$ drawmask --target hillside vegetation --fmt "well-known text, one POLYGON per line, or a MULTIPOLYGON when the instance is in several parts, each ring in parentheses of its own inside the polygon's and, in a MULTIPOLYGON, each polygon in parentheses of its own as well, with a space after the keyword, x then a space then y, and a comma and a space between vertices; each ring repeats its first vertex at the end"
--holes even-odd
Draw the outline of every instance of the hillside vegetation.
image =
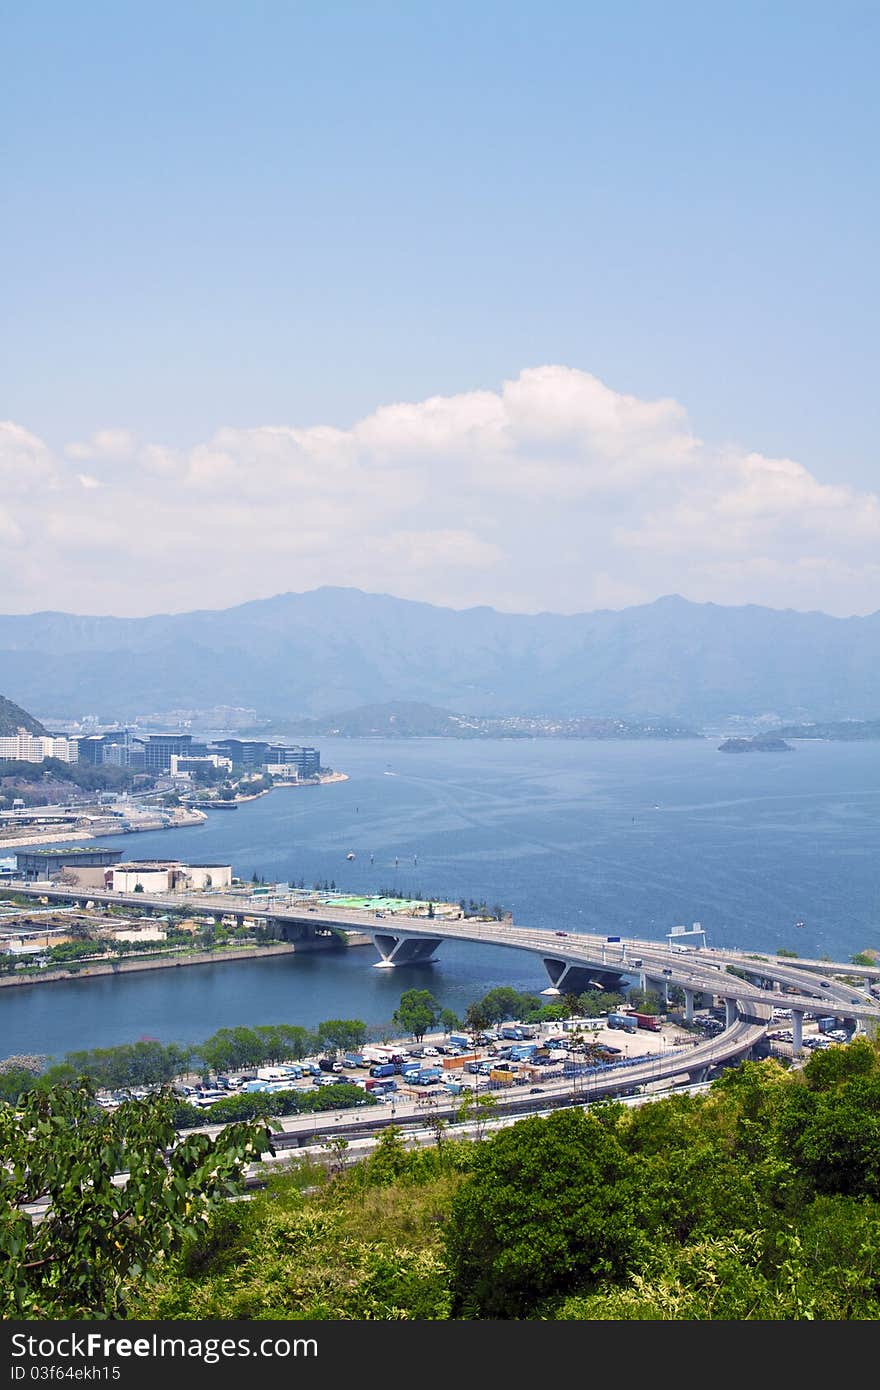
MULTIPOLYGON (((139 1252, 137 1274, 113 1271, 113 1249, 105 1250, 103 1282, 112 1303, 52 1279, 52 1260, 68 1253, 77 1222, 39 1227, 29 1243, 20 1215, 4 1212, 6 1317, 29 1307, 36 1316, 112 1316, 142 1319, 249 1319, 832 1320, 876 1320, 880 1314, 880 1048, 861 1038, 846 1047, 816 1053, 797 1073, 770 1059, 730 1069, 705 1095, 676 1094, 633 1108, 613 1102, 523 1120, 479 1141, 462 1140, 438 1124, 431 1146, 413 1150, 400 1130, 388 1127, 370 1157, 349 1166, 341 1138, 325 1145, 326 1166, 301 1158, 252 1200, 216 1203, 197 1224, 183 1219, 179 1232, 139 1252), (40 1262, 26 1253, 40 1242, 40 1262)), ((66 1162, 76 1168, 76 1182, 68 1185, 53 1141, 52 1173, 57 1200, 77 1202, 78 1221, 88 1221, 91 1189, 119 1204, 105 1183, 83 1181, 107 1153, 100 1126, 132 1127, 136 1113, 122 1106, 115 1117, 96 1117, 78 1142, 63 1128, 66 1162)), ((32 1132, 34 1105, 64 1116, 63 1087, 26 1099, 19 1129, 32 1132)), ((0 1120, 15 1151, 15 1108, 0 1106, 0 1120)), ((154 1138, 157 1155, 167 1136, 161 1122, 154 1138)))
POLYGON ((14 736, 22 728, 33 735, 45 735, 47 731, 42 724, 21 707, 0 694, 0 736, 14 736))
POLYGON ((400 1318, 686 1320, 876 1319, 880 1314, 880 1051, 863 1039, 842 1050, 814 1055, 803 1073, 788 1073, 776 1062, 750 1063, 731 1071, 704 1097, 674 1096, 636 1108, 612 1104, 524 1120, 481 1142, 455 1142, 441 1133, 431 1150, 410 1152, 399 1134, 389 1131, 368 1161, 317 1180, 313 1167, 276 1181, 257 1201, 224 1209, 204 1237, 166 1268, 140 1306, 145 1316, 204 1318, 400 1318))

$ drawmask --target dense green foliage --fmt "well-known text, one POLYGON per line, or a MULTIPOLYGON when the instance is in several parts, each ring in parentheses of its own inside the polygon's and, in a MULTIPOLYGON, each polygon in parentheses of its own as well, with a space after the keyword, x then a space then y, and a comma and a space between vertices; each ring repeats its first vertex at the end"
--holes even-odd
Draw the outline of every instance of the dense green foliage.
MULTIPOLYGON (((18 778, 28 782, 37 780, 68 785, 84 791, 121 791, 129 788, 137 781, 143 785, 155 780, 135 770, 106 765, 97 766, 85 763, 69 763, 53 758, 47 758, 39 763, 17 760, 0 760, 0 777, 18 778)), ((24 800, 44 804, 49 800, 49 790, 44 794, 30 798, 22 793, 24 800)))
POLYGON ((161 1084, 171 1082, 189 1067, 191 1051, 174 1044, 164 1045, 155 1040, 144 1040, 131 1044, 123 1044, 111 1048, 77 1051, 66 1054, 66 1063, 78 1075, 89 1078, 99 1087, 111 1089, 161 1084))
POLYGON ((227 1096, 206 1109, 184 1101, 175 1108, 174 1125, 179 1130, 235 1121, 244 1121, 352 1108, 357 1105, 376 1105, 376 1099, 351 1083, 341 1082, 314 1090, 293 1089, 271 1092, 246 1092, 227 1096))
POLYGON ((0 1106, 0 1145, 5 1161, 0 1170, 0 1317, 38 1319, 126 1316, 133 1290, 144 1287, 163 1256, 170 1255, 207 1220, 212 1210, 242 1190, 244 1167, 270 1147, 268 1132, 260 1126, 229 1125, 215 1140, 199 1133, 175 1144, 172 1097, 158 1095, 145 1102, 127 1102, 112 1115, 101 1114, 88 1086, 59 1086, 50 1091, 33 1090, 16 1106, 0 1106), (38 1216, 33 1205, 46 1203, 38 1216))
POLYGON ((367 1030, 365 1023, 359 1020, 332 1019, 319 1023, 316 1035, 320 1046, 328 1053, 356 1051, 366 1042, 367 1030))
POLYGON ((164 1044, 152 1039, 112 1047, 68 1052, 63 1063, 50 1067, 46 1057, 26 1059, 11 1057, 0 1063, 0 1099, 14 1100, 32 1088, 46 1089, 57 1081, 81 1077, 101 1088, 116 1090, 169 1083, 194 1071, 201 1071, 206 1077, 299 1059, 311 1055, 325 1045, 333 1050, 360 1045, 366 1034, 365 1024, 359 1020, 330 1020, 320 1024, 314 1034, 301 1026, 286 1024, 221 1029, 199 1045, 164 1044))
POLYGON ((388 1130, 369 1160, 342 1169, 301 1165, 254 1202, 220 1212, 183 1256, 167 1261, 160 1281, 144 1294, 138 1316, 181 1318, 458 1318, 628 1320, 874 1320, 880 1313, 880 1051, 861 1039, 847 1047, 815 1055, 800 1073, 768 1060, 729 1070, 705 1096, 675 1095, 634 1108, 610 1104, 527 1119, 474 1143, 446 1136, 431 1149, 410 1150, 399 1134, 388 1130))
POLYGON ((208 1072, 221 1073, 265 1065, 270 1065, 307 1056, 315 1049, 316 1043, 314 1036, 301 1026, 282 1024, 269 1026, 222 1028, 193 1050, 208 1072))
MULTIPOLYGON (((354 1159, 342 1134, 327 1139, 322 1156, 293 1155, 265 1191, 247 1203, 225 1201, 238 1190, 244 1156, 268 1141, 265 1127, 275 1116, 370 1102, 346 1081, 316 1090, 233 1095, 205 1111, 162 1094, 105 1115, 91 1101, 91 1086, 124 1064, 127 1074, 159 1079, 187 1058, 156 1042, 71 1055, 64 1066, 42 1071, 44 1058, 19 1056, 0 1069, 3 1095, 18 1102, 0 1105, 0 1141, 8 1165, 0 1175, 0 1283, 6 1316, 262 1319, 873 1320, 880 1318, 880 1045, 863 1038, 815 1053, 800 1071, 769 1060, 728 1069, 706 1094, 676 1093, 632 1107, 617 1102, 569 1108, 492 1130, 493 1111, 466 1097, 453 1124, 437 1124, 430 1146, 417 1148, 395 1127, 386 1128, 369 1157, 354 1159), (194 1133, 173 1148, 176 1129, 228 1122, 221 1147, 194 1133), (53 1217, 37 1224, 22 1209, 41 1195, 49 1196, 53 1217), (123 1189, 111 1179, 121 1168, 132 1174, 123 1189)), ((223 1030, 198 1049, 203 1064, 255 1048, 280 1060, 296 1048, 343 1041, 359 1021, 330 1020, 313 1034, 289 1026, 223 1030)), ((524 999, 494 990, 489 1009, 507 1010, 524 999)))
MULTIPOLYGON (((549 1005, 533 994, 519 992, 510 987, 500 986, 488 992, 485 996, 469 1005, 465 1015, 465 1027, 477 1032, 497 1024, 514 1019, 528 1023, 559 1021, 570 1016, 595 1017, 619 1007, 624 998, 623 994, 615 992, 591 991, 578 996, 568 995, 557 1003, 549 1005)), ((655 1000, 655 1006, 650 1012, 659 1012, 659 996, 643 996, 655 1000)))

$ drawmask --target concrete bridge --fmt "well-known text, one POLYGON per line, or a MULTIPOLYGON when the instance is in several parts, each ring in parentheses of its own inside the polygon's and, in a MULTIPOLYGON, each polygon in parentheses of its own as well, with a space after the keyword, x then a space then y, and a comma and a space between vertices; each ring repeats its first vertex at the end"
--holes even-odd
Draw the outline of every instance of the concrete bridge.
POLYGON ((328 947, 339 930, 370 934, 379 957, 374 967, 384 969, 432 962, 445 940, 465 941, 525 951, 540 958, 549 980, 545 995, 579 994, 592 987, 613 988, 625 978, 635 979, 643 990, 654 986, 668 1001, 670 987, 683 990, 685 1020, 692 1019, 697 996, 725 1005, 727 1034, 738 1021, 759 1026, 762 1037, 769 1025, 774 1005, 791 1009, 794 1051, 801 1051, 803 1016, 809 1012, 852 1021, 856 1027, 874 1036, 880 1024, 880 1000, 869 991, 872 984, 880 988, 880 966, 857 967, 845 962, 803 960, 704 947, 684 950, 652 940, 533 929, 508 922, 417 917, 317 905, 290 897, 256 901, 235 893, 127 894, 14 885, 17 891, 51 900, 104 903, 162 912, 185 910, 241 923, 245 917, 273 925, 280 936, 306 950, 328 947))

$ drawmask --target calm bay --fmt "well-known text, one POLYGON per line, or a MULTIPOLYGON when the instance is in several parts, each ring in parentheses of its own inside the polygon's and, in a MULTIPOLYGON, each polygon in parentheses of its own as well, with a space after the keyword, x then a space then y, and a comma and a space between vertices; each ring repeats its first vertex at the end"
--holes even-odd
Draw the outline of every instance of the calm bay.
MULTIPOLYGON (((384 890, 501 904, 521 925, 662 939, 674 924, 701 922, 712 945, 847 960, 855 952, 880 946, 880 743, 797 742, 789 753, 720 754, 717 737, 690 741, 473 740, 320 740, 322 763, 348 774, 348 780, 316 787, 280 788, 231 812, 212 812, 204 826, 101 840, 132 858, 164 858, 231 863, 239 878, 312 883, 332 880, 340 890, 364 893, 384 890)), ((0 1056, 32 1051, 60 1058, 66 1051, 150 1038, 196 1043, 223 1026, 286 1022, 312 1026, 329 1017, 358 1017, 375 1026, 388 1022, 403 989, 426 987, 456 1013, 496 984, 537 991, 548 983, 536 959, 497 947, 444 944, 434 965, 375 971, 373 948, 26 986, 0 991, 0 1056)))

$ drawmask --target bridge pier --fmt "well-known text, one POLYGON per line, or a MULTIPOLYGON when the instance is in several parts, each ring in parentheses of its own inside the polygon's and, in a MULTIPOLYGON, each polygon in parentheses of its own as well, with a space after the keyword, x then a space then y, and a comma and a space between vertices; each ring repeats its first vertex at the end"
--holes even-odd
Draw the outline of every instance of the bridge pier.
POLYGON ((296 952, 308 952, 324 950, 335 950, 339 945, 338 938, 331 932, 318 935, 318 930, 309 923, 292 923, 265 917, 260 918, 267 928, 275 927, 281 940, 293 944, 296 952))
POLYGON ((737 1003, 735 999, 729 998, 724 998, 725 1012, 725 1027, 729 1029, 737 1020, 738 1014, 737 1003))
POLYGON ((374 963, 374 968, 391 968, 398 965, 428 964, 434 959, 435 953, 441 944, 441 939, 437 937, 412 937, 382 932, 374 934, 373 940, 381 959, 374 963))
POLYGON ((596 967, 570 963, 557 958, 543 957, 543 963, 551 982, 549 987, 540 992, 544 995, 581 994, 597 984, 604 990, 614 990, 619 986, 621 978, 620 972, 610 972, 596 967))
POLYGON ((694 1015, 694 1010, 695 990, 684 987, 685 1003, 684 1018, 686 1022, 692 1022, 694 1015))
POLYGON ((803 1052, 803 1028, 804 1010, 791 1009, 792 1029, 792 1049, 795 1054, 803 1052))

